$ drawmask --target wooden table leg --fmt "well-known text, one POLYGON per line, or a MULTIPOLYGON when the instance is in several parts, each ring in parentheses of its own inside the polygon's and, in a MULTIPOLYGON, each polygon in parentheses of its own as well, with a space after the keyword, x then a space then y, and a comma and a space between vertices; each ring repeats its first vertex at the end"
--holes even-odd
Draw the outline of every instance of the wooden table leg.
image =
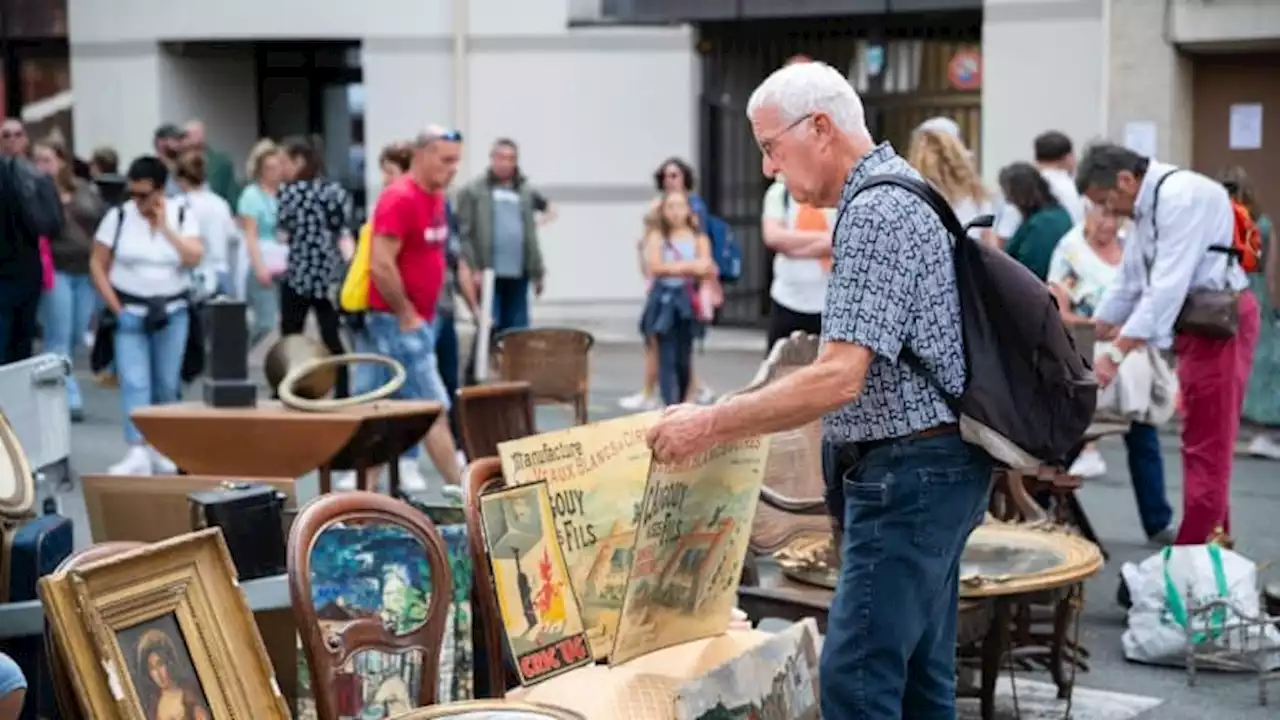
POLYGON ((983 642, 981 664, 980 717, 984 720, 995 720, 995 693, 1001 662, 1005 652, 1009 634, 1008 630, 1010 622, 1009 603, 1005 598, 996 598, 994 602, 994 614, 991 625, 983 642))
POLYGON ((329 494, 332 488, 332 469, 327 465, 323 465, 318 468, 318 473, 319 495, 329 494))
POLYGON ((388 493, 390 497, 396 498, 400 498, 400 485, 399 464, 398 459, 394 459, 387 463, 388 481, 388 493))

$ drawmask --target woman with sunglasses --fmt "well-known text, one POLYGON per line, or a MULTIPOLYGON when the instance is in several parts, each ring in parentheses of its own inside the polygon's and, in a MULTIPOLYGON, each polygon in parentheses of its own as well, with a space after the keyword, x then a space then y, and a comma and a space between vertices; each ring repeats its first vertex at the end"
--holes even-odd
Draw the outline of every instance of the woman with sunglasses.
POLYGON ((123 459, 108 470, 113 475, 171 474, 177 470, 173 463, 148 446, 130 418, 136 408, 180 400, 180 379, 189 326, 188 303, 190 269, 200 265, 204 251, 196 216, 180 203, 163 195, 170 174, 161 159, 153 156, 143 156, 132 162, 127 174, 129 200, 115 210, 107 213, 97 230, 89 267, 94 283, 115 323, 114 350, 125 423, 124 432, 129 449, 123 459))

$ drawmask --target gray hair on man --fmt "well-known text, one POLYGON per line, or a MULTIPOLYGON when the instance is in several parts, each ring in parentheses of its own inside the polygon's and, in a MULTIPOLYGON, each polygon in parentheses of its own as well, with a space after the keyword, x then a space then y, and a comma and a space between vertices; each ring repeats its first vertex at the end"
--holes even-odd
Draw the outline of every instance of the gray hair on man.
POLYGON ((775 71, 757 87, 748 100, 747 113, 749 118, 765 107, 776 108, 785 123, 790 124, 817 113, 825 113, 844 133, 870 138, 866 125, 863 104, 848 80, 831 66, 825 63, 813 61, 790 64, 775 71))

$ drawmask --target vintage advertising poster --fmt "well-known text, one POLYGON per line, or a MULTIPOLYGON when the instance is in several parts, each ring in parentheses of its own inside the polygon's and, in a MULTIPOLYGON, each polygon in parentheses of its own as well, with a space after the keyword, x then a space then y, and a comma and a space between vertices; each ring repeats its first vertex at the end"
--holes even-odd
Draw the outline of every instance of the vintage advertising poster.
POLYGON ((660 412, 648 412, 501 443, 498 448, 505 479, 514 486, 543 480, 548 485, 556 535, 569 568, 571 581, 579 600, 595 659, 603 659, 612 647, 630 564, 630 553, 652 455, 645 441, 647 432, 660 416, 660 412))
POLYGON ((675 720, 733 720, 737 718, 758 718, 762 720, 819 720, 817 625, 813 618, 807 618, 778 633, 710 672, 685 682, 678 690, 675 706, 675 720))
POLYGON ((499 608, 510 647, 522 684, 528 685, 593 662, 577 599, 569 584, 567 568, 551 528, 552 518, 546 483, 536 483, 487 494, 480 499, 485 542, 489 555, 499 608))
POLYGON ((752 438, 719 446, 678 465, 653 464, 645 490, 641 516, 638 522, 623 607, 609 661, 611 665, 675 644, 723 633, 727 629, 739 582, 768 452, 768 438, 752 438))

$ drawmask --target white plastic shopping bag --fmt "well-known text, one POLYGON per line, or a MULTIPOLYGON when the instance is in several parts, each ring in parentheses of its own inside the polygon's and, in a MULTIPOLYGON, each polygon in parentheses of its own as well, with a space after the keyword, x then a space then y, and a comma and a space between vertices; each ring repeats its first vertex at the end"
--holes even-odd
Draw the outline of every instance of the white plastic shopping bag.
POLYGON ((1169 546, 1139 564, 1125 563, 1122 568, 1122 577, 1128 588, 1132 604, 1122 642, 1126 659, 1137 662, 1160 665, 1185 666, 1188 643, 1224 642, 1232 651, 1270 651, 1266 667, 1280 667, 1280 632, 1272 625, 1254 626, 1245 633, 1226 629, 1261 614, 1256 565, 1243 556, 1215 545, 1169 546), (1228 600, 1235 611, 1223 608, 1205 616, 1194 613, 1197 606, 1219 598, 1228 600))

